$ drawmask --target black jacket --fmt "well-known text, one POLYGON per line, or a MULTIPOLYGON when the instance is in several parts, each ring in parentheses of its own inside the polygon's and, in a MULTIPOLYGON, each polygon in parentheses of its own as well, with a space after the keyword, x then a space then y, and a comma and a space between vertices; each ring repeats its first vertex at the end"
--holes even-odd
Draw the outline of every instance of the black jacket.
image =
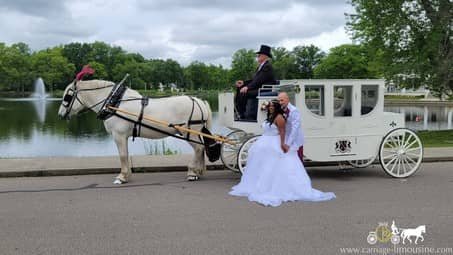
POLYGON ((277 83, 273 72, 272 64, 268 61, 266 61, 260 70, 257 71, 254 76, 252 80, 250 80, 244 81, 244 86, 247 86, 249 90, 257 90, 257 89, 262 87, 263 84, 275 84, 277 83))

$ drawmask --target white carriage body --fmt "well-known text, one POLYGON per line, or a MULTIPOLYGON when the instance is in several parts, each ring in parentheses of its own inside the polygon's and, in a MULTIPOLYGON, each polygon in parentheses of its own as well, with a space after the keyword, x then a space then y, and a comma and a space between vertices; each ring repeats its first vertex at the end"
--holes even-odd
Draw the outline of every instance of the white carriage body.
POLYGON ((258 107, 257 122, 235 121, 234 116, 234 93, 228 92, 219 94, 219 119, 221 125, 234 129, 239 129, 255 135, 262 134, 261 123, 266 119, 266 113, 260 109, 262 104, 276 98, 277 91, 284 91, 289 94, 291 103, 297 107, 301 114, 301 126, 305 134, 304 152, 305 158, 315 161, 339 161, 362 160, 376 157, 378 153, 380 144, 383 138, 389 131, 405 126, 403 114, 384 112, 384 80, 380 79, 301 79, 297 80, 281 80, 279 85, 265 85, 260 91, 258 98, 258 107))

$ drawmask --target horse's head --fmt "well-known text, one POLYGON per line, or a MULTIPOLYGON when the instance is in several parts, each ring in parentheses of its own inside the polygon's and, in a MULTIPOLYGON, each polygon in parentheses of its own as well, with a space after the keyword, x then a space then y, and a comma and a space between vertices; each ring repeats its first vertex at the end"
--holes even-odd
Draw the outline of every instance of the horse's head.
POLYGON ((105 101, 110 90, 114 86, 113 82, 98 80, 91 80, 89 81, 75 81, 69 84, 66 88, 64 92, 61 104, 59 108, 58 115, 63 118, 68 119, 84 110, 95 110, 95 107, 99 107, 105 101))
POLYGON ((426 225, 422 225, 418 227, 420 228, 422 233, 426 233, 426 225))
POLYGON ((76 80, 74 81, 68 85, 65 89, 60 107, 59 106, 58 114, 61 118, 68 119, 72 118, 71 117, 84 109, 84 106, 80 101, 77 96, 78 93, 76 80))

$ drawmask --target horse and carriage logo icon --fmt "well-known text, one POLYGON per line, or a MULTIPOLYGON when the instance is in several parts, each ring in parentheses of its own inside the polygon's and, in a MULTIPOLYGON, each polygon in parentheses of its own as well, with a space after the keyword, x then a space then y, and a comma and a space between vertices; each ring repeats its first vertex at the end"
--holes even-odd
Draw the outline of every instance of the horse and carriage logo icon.
POLYGON ((376 244, 378 242, 382 243, 386 243, 390 241, 393 244, 398 244, 402 241, 403 244, 405 244, 405 239, 412 243, 411 237, 415 237, 415 244, 417 244, 418 240, 424 241, 424 238, 422 234, 426 233, 426 225, 421 225, 416 228, 412 229, 408 228, 407 229, 399 228, 395 225, 395 221, 392 221, 390 229, 387 222, 380 222, 375 230, 376 231, 370 231, 367 238, 367 242, 372 245, 376 244))

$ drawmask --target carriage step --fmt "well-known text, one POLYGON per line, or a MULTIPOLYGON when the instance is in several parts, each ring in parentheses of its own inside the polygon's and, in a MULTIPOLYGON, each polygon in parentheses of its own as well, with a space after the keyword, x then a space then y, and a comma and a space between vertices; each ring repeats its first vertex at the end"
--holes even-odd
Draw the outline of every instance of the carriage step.
POLYGON ((235 121, 240 122, 252 122, 257 123, 257 120, 255 119, 235 119, 235 121))

